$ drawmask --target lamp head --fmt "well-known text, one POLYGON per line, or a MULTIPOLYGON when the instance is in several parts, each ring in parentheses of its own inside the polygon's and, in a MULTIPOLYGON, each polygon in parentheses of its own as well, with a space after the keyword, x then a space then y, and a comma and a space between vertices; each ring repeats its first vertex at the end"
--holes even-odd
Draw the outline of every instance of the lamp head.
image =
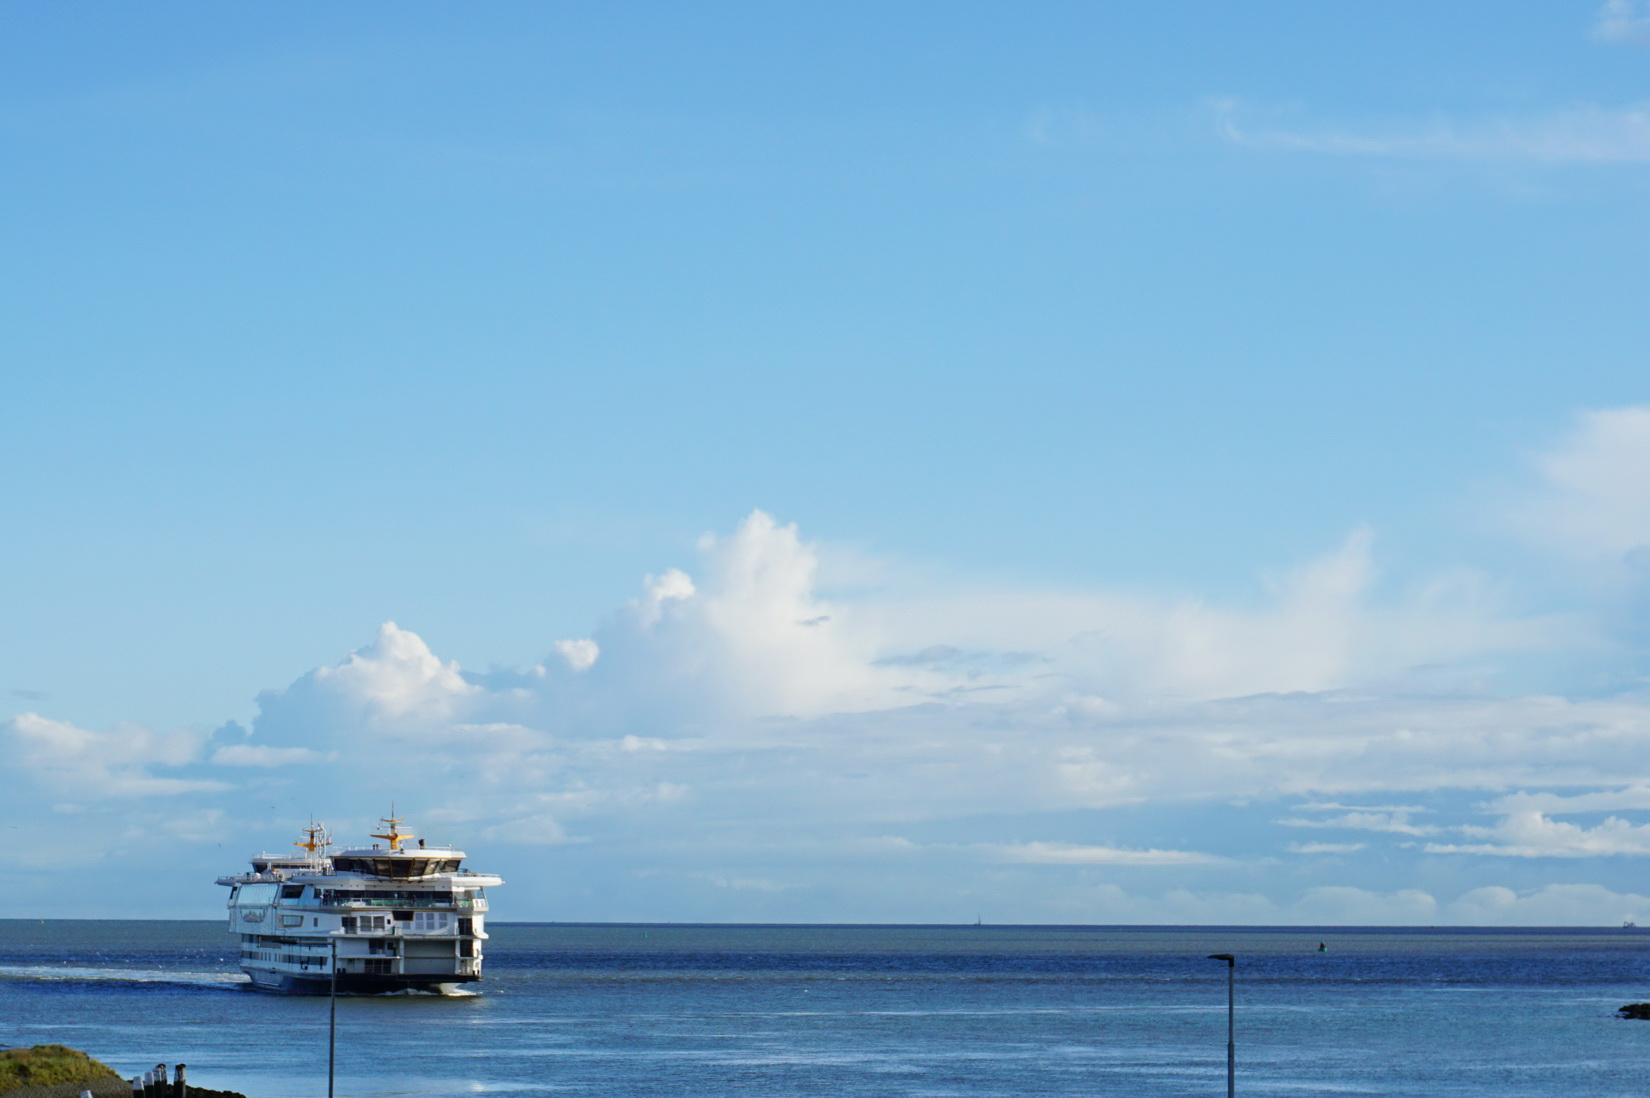
POLYGON ((1227 953, 1220 953, 1208 955, 1208 959, 1224 961, 1231 965, 1235 965, 1235 955, 1227 953))

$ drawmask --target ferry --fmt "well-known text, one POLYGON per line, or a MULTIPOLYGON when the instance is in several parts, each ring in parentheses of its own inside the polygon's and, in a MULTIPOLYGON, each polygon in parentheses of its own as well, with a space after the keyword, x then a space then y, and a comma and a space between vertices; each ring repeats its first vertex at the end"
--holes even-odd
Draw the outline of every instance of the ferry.
POLYGON ((463 869, 464 851, 431 845, 402 829, 393 809, 376 844, 332 852, 331 834, 319 823, 305 828, 296 853, 253 854, 250 871, 217 878, 217 884, 229 887, 228 928, 240 938, 240 966, 256 990, 296 994, 365 994, 410 990, 450 993, 481 978, 487 889, 504 884, 500 877, 463 869))

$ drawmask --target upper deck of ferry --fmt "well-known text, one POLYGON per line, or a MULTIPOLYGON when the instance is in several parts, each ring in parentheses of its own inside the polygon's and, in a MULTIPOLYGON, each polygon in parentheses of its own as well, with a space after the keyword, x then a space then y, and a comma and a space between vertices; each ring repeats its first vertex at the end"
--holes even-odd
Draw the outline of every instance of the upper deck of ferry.
POLYGON ((448 846, 433 846, 418 838, 416 846, 407 845, 415 836, 399 829, 400 818, 385 818, 386 832, 371 836, 386 841, 366 847, 353 847, 330 853, 330 833, 323 827, 313 824, 305 830, 306 840, 296 843, 301 853, 259 853, 252 856, 250 872, 217 878, 224 885, 303 878, 358 878, 367 880, 404 881, 431 880, 461 876, 479 883, 503 883, 490 875, 463 870, 464 851, 448 846))

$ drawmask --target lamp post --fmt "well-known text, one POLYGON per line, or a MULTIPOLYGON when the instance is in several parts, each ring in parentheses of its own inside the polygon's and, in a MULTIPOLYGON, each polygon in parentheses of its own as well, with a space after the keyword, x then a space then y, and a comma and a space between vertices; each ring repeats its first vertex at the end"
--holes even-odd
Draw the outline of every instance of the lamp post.
POLYGON ((331 967, 329 991, 329 1033, 328 1098, 334 1098, 334 1084, 336 1021, 337 973, 337 937, 330 940, 331 967))
POLYGON ((1227 1098, 1235 1098, 1235 1050, 1234 1031, 1235 1009, 1235 955, 1227 953, 1209 954, 1208 959, 1224 961, 1228 967, 1228 1030, 1227 1053, 1227 1098))

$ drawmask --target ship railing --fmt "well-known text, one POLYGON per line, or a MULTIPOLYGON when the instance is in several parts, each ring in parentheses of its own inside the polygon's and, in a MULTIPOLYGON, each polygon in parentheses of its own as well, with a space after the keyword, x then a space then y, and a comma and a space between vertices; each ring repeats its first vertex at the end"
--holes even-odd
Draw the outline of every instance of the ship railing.
MULTIPOLYGON (((360 898, 337 899, 327 904, 319 904, 314 906, 345 908, 440 909, 475 910, 485 910, 486 901, 454 900, 433 900, 360 898)), ((312 902, 306 901, 302 906, 310 906, 312 902)))
POLYGON ((459 933, 456 921, 439 927, 423 928, 416 928, 407 923, 394 923, 387 927, 363 928, 341 932, 342 938, 368 938, 435 937, 440 938, 471 937, 459 933))

